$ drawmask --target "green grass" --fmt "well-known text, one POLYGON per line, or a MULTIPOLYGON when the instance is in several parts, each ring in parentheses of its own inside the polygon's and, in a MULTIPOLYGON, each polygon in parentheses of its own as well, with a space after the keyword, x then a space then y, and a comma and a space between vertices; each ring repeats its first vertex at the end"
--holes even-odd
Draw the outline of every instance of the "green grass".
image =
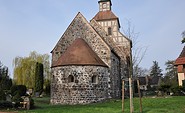
MULTIPOLYGON (((35 104, 36 108, 32 110, 26 111, 28 110, 22 110, 17 112, 22 113, 122 113, 121 110, 122 110, 121 105, 121 100, 111 100, 106 102, 93 104, 85 105, 72 105, 74 106, 66 105, 50 105, 49 102, 49 98, 38 98, 36 99, 35 100, 35 104)), ((185 96, 181 96, 177 97, 159 98, 144 98, 142 99, 143 105, 143 113, 185 113, 185 96)), ((134 113, 139 113, 139 100, 138 98, 134 98, 134 113)), ((129 99, 126 99, 125 102, 125 113, 129 113, 129 99)))

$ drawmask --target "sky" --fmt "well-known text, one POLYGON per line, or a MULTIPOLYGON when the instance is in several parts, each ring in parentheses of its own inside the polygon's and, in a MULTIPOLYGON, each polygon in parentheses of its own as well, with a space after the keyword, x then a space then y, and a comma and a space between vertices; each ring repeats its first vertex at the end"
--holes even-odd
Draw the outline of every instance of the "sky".
MULTIPOLYGON (((81 12, 88 21, 92 19, 99 10, 98 0, 0 0, 0 60, 4 65, 8 67, 12 77, 13 75, 13 68, 12 63, 14 58, 18 56, 24 57, 28 56, 31 51, 36 51, 39 53, 44 54, 46 53, 51 55, 50 52, 54 47, 71 22, 78 12, 81 12)), ((146 53, 140 65, 141 67, 149 69, 152 65, 153 61, 157 61, 162 69, 165 70, 165 62, 169 60, 175 60, 179 55, 184 45, 180 43, 182 39, 181 33, 185 30, 185 0, 112 0, 112 10, 115 14, 120 20, 121 27, 120 31, 122 32, 128 28, 128 21, 130 21, 131 25, 134 29, 135 32, 139 33, 137 40, 137 47, 147 47, 146 53)))

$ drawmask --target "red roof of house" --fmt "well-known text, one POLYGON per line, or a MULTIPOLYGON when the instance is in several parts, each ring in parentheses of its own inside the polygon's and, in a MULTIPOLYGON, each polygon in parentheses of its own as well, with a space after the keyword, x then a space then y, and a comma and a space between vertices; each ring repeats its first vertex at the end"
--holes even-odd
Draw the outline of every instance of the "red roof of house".
POLYGON ((57 62, 54 63, 52 67, 62 66, 77 65, 83 65, 90 66, 88 65, 92 66, 93 65, 98 66, 102 66, 107 67, 107 66, 98 56, 90 47, 82 38, 77 38, 67 49, 64 53, 64 54, 61 55, 57 62))
POLYGON ((185 45, 181 53, 177 59, 176 58, 175 65, 181 65, 185 64, 185 45))
POLYGON ((110 11, 100 11, 97 13, 93 19, 95 19, 97 21, 101 21, 108 20, 117 19, 118 20, 119 28, 120 26, 119 19, 113 12, 109 10, 110 11))

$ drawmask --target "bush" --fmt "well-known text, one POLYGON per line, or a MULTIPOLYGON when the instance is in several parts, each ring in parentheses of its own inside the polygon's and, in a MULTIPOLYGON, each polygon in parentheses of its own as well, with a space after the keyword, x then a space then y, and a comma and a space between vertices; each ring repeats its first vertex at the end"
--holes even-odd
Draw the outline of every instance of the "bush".
POLYGON ((27 89, 25 85, 18 85, 18 88, 20 92, 19 91, 20 95, 21 96, 25 96, 26 94, 27 89))
POLYGON ((50 95, 50 84, 47 84, 45 89, 45 93, 48 95, 50 95))
POLYGON ((184 96, 185 94, 183 92, 183 87, 181 86, 178 86, 174 87, 171 89, 173 93, 173 96, 184 96))
POLYGON ((182 80, 182 86, 185 87, 185 80, 182 80))
POLYGON ((13 106, 11 102, 5 101, 0 101, 0 107, 1 109, 8 108, 12 108, 13 106))
POLYGON ((31 97, 30 99, 30 107, 31 109, 34 108, 34 101, 31 97))
POLYGON ((15 85, 11 87, 11 92, 12 96, 18 95, 17 94, 18 92, 20 96, 25 96, 26 92, 27 89, 25 85, 15 85))
POLYGON ((171 85, 166 84, 162 84, 158 89, 158 90, 163 92, 165 94, 162 96, 167 95, 168 95, 170 91, 171 87, 171 85))
POLYGON ((17 85, 13 85, 10 89, 11 94, 12 96, 16 95, 17 87, 17 85))
POLYGON ((5 93, 1 88, 0 90, 0 100, 6 100, 6 97, 5 93))
POLYGON ((24 100, 20 97, 23 96, 27 95, 26 94, 26 89, 27 91, 26 86, 22 85, 15 85, 11 87, 11 93, 13 98, 12 99, 13 102, 15 102, 14 105, 15 109, 16 108, 20 106, 20 102, 24 100))
POLYGON ((171 89, 172 93, 173 91, 173 96, 184 96, 185 94, 181 91, 183 91, 183 87, 179 86, 177 86, 172 88, 171 89))
POLYGON ((19 93, 19 91, 16 91, 16 95, 13 96, 12 101, 17 102, 23 101, 22 100, 22 99, 19 93))

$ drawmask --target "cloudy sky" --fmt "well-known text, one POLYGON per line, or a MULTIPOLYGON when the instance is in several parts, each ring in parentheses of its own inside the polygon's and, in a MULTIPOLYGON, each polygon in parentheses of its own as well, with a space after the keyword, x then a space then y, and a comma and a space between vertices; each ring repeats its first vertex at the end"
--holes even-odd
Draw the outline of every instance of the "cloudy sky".
MULTIPOLYGON (((12 63, 13 59, 17 56, 28 56, 31 51, 36 51, 42 54, 46 53, 50 54, 50 52, 53 48, 70 23, 78 12, 81 12, 86 18, 88 20, 92 19, 98 11, 98 0, 0 0, 0 61, 2 61, 4 65, 8 66, 12 75, 13 70, 12 63)), ((158 61, 161 68, 164 69, 165 67, 164 65, 167 60, 172 60, 176 59, 179 55, 184 45, 181 44, 181 34, 185 29, 185 0, 112 0, 113 5, 112 8, 113 12, 119 17, 121 25, 121 31, 128 28, 128 19, 132 25, 139 34, 137 46, 140 47, 148 47, 146 54, 140 65, 145 68, 150 68, 154 60, 158 61)))

